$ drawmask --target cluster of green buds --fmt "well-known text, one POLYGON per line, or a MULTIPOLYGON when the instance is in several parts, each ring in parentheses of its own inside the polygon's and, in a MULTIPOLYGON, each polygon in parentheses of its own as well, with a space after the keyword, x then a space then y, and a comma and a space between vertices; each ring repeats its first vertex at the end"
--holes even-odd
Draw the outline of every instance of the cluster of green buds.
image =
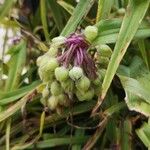
POLYGON ((42 56, 37 59, 38 71, 40 77, 43 82, 42 98, 41 101, 44 105, 49 107, 52 110, 56 110, 57 108, 68 107, 71 103, 79 101, 86 101, 91 100, 99 94, 101 87, 102 79, 104 75, 105 71, 104 69, 99 69, 99 59, 99 55, 103 54, 106 58, 110 56, 111 49, 106 45, 103 45, 95 47, 96 50, 93 56, 90 52, 91 44, 93 40, 97 37, 98 31, 97 27, 93 26, 87 26, 82 34, 77 32, 72 34, 67 38, 62 36, 56 37, 52 40, 51 46, 49 50, 42 56))

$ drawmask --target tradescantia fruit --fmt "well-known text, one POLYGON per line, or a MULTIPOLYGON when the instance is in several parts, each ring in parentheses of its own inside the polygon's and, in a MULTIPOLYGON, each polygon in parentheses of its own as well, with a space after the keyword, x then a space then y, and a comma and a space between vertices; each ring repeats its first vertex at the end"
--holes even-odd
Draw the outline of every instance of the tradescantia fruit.
POLYGON ((52 110, 56 110, 56 111, 64 106, 66 107, 73 103, 77 101, 83 101, 92 100, 94 96, 98 96, 100 91, 103 78, 103 72, 101 72, 105 67, 103 69, 104 59, 108 61, 110 57, 112 52, 108 45, 96 45, 95 47, 91 46, 92 41, 95 39, 98 34, 98 29, 94 26, 87 26, 83 32, 78 32, 70 34, 68 37, 59 36, 53 39, 51 45, 50 49, 42 56, 37 59, 38 70, 40 78, 44 82, 45 88, 42 93, 42 97, 41 101, 44 106, 48 106, 52 110))

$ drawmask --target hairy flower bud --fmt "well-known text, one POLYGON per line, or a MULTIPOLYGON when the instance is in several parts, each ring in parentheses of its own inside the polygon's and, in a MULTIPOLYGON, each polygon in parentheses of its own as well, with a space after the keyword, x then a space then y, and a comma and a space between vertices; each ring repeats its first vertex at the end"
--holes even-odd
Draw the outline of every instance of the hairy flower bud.
POLYGON ((94 40, 98 34, 98 28, 94 26, 87 26, 84 31, 84 34, 88 41, 89 39, 90 42, 94 40))
POLYGON ((77 90, 76 91, 76 95, 79 101, 91 100, 94 96, 95 92, 94 94, 94 89, 93 88, 89 89, 89 90, 85 92, 77 90))
POLYGON ((68 93, 73 92, 74 86, 74 82, 70 79, 67 80, 63 82, 61 82, 61 86, 66 93, 68 93))
POLYGON ((65 107, 69 106, 69 100, 66 94, 61 94, 57 96, 58 102, 60 105, 65 106, 67 106, 65 107))
POLYGON ((48 106, 51 110, 55 110, 58 104, 58 100, 55 96, 51 96, 48 100, 48 106))
POLYGON ((78 67, 74 66, 76 67, 74 67, 69 71, 69 75, 71 79, 75 81, 76 80, 80 79, 83 75, 83 71, 82 68, 78 67))
POLYGON ((42 92, 43 99, 44 98, 45 98, 49 96, 49 91, 47 87, 45 87, 42 92))
POLYGON ((85 76, 83 76, 83 77, 79 79, 76 83, 76 86, 78 90, 88 91, 87 90, 89 89, 90 85, 90 80, 85 76))
POLYGON ((52 39, 52 45, 57 46, 55 47, 62 45, 64 42, 65 44, 66 38, 62 36, 59 36, 52 39))
POLYGON ((53 83, 52 81, 51 88, 50 90, 52 95, 57 96, 61 94, 62 94, 63 91, 60 84, 56 81, 54 81, 53 83))
POLYGON ((55 70, 55 76, 57 80, 61 82, 62 81, 64 81, 68 79, 69 77, 69 73, 68 69, 62 66, 61 67, 57 67, 55 70))
POLYGON ((110 47, 107 45, 104 44, 100 45, 96 47, 98 54, 100 54, 100 56, 106 57, 110 57, 112 55, 112 51, 110 47))
POLYGON ((58 48, 54 46, 51 46, 47 53, 49 56, 53 57, 57 56, 58 50, 58 48))

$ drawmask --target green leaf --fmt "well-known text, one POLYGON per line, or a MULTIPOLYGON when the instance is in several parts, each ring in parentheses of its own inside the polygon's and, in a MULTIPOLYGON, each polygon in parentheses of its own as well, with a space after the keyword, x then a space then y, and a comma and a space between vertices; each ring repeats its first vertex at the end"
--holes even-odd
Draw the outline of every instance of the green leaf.
POLYGON ((131 142, 132 138, 131 140, 132 131, 132 127, 131 120, 127 119, 123 122, 123 126, 121 126, 121 150, 132 150, 132 140, 131 142))
POLYGON ((15 113, 24 105, 25 105, 31 95, 33 94, 34 90, 30 92, 20 100, 13 105, 8 108, 5 110, 1 112, 0 113, 0 122, 1 122, 11 116, 15 113))
POLYGON ((5 0, 4 3, 0 8, 0 23, 1 21, 5 16, 6 15, 8 14, 13 5, 15 1, 16 0, 5 0))
POLYGON ((8 91, 10 91, 16 88, 17 88, 18 84, 19 83, 21 74, 26 61, 26 43, 25 41, 21 41, 19 44, 19 47, 20 49, 16 51, 13 54, 12 52, 11 58, 9 62, 9 69, 8 78, 6 82, 5 90, 8 91))
POLYGON ((63 17, 62 12, 63 14, 62 10, 59 5, 58 5, 56 0, 48 0, 49 5, 53 16, 54 20, 59 31, 62 31, 63 27, 63 17))
POLYGON ((142 126, 142 127, 136 130, 136 132, 138 136, 147 148, 150 148, 150 124, 145 122, 142 126))
POLYGON ((58 0, 57 3, 65 9, 68 13, 72 15, 73 11, 74 11, 74 7, 70 4, 64 1, 60 0, 58 0))
POLYGON ((110 13, 112 5, 114 4, 114 0, 109 1, 111 0, 99 0, 98 3, 98 9, 96 18, 96 22, 97 22, 102 19, 107 19, 110 13))
POLYGON ((40 81, 36 81, 31 84, 27 86, 20 88, 19 89, 4 93, 0 93, 0 105, 5 105, 15 101, 20 98, 22 97, 30 91, 32 90, 41 83, 40 81))
POLYGON ((147 116, 150 116, 150 92, 149 94, 150 86, 150 79, 146 79, 146 77, 139 78, 138 80, 131 78, 123 76, 118 75, 120 76, 119 77, 124 89, 125 89, 126 94, 126 98, 125 99, 128 106, 130 110, 133 110, 141 113, 147 116))
POLYGON ((43 27, 45 37, 46 41, 49 41, 49 35, 48 31, 47 18, 46 12, 47 10, 46 4, 46 0, 40 0, 40 7, 41 19, 43 27))
POLYGON ((148 69, 149 67, 147 55, 146 49, 145 45, 144 40, 140 40, 139 42, 138 40, 138 46, 141 52, 143 58, 147 67, 148 69))
POLYGON ((150 0, 145 0, 139 1, 135 0, 131 0, 129 3, 127 11, 122 23, 122 24, 115 47, 106 72, 102 86, 102 92, 101 97, 103 100, 105 96, 111 83, 113 78, 120 63, 128 47, 136 32, 144 16, 149 5, 150 0))
MULTIPOLYGON (((56 138, 51 139, 43 141, 40 141, 36 143, 36 147, 41 149, 44 148, 48 148, 64 145, 77 144, 81 144, 85 143, 88 138, 88 136, 80 137, 81 136, 77 137, 70 137, 56 138)), ((32 149, 34 148, 33 144, 32 146, 28 147, 28 149, 32 149)))
POLYGON ((86 15, 92 6, 94 2, 94 0, 82 0, 77 4, 76 8, 75 8, 73 13, 66 25, 61 34, 62 36, 66 36, 75 31, 77 27, 81 22, 82 20, 86 15))

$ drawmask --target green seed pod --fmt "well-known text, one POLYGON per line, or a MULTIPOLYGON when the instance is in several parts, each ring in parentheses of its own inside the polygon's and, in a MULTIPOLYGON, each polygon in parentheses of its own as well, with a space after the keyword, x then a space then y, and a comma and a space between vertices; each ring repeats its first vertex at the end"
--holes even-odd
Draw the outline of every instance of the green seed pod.
POLYGON ((83 77, 79 79, 76 83, 76 86, 78 90, 88 91, 87 90, 89 89, 90 85, 90 80, 85 76, 83 76, 83 77))
POLYGON ((57 56, 58 50, 58 48, 53 46, 51 46, 47 53, 49 56, 53 57, 57 56))
POLYGON ((61 67, 57 67, 55 70, 55 76, 57 80, 61 82, 62 81, 64 81, 68 79, 69 77, 69 70, 66 68, 62 66, 61 67))
POLYGON ((97 86, 94 87, 95 93, 95 95, 99 96, 101 92, 101 85, 97 86))
POLYGON ((48 100, 48 106, 51 110, 55 110, 58 104, 58 100, 55 96, 51 96, 48 100))
POLYGON ((84 31, 84 34, 88 41, 90 41, 90 42, 94 40, 98 34, 98 28, 95 26, 87 26, 84 31))
POLYGON ((111 48, 107 45, 103 44, 103 45, 96 46, 97 51, 98 55, 105 57, 111 57, 112 53, 112 52, 111 48))
POLYGON ((69 72, 69 75, 71 79, 75 81, 76 80, 80 79, 83 75, 83 71, 81 67, 75 67, 77 66, 73 67, 69 72))
POLYGON ((42 93, 42 97, 45 98, 49 96, 49 91, 47 87, 43 89, 42 93))
POLYGON ((60 84, 56 81, 54 81, 53 83, 52 81, 51 88, 50 90, 52 95, 57 96, 61 94, 62 94, 63 91, 60 84))
POLYGON ((67 107, 69 106, 69 100, 66 94, 61 94, 57 96, 58 102, 60 105, 67 107))
POLYGON ((56 46, 57 47, 63 44, 66 40, 66 38, 62 36, 59 36, 52 39, 52 45, 56 46))
POLYGON ((70 79, 67 80, 63 82, 61 82, 61 86, 66 93, 72 93, 74 88, 74 82, 70 79))

